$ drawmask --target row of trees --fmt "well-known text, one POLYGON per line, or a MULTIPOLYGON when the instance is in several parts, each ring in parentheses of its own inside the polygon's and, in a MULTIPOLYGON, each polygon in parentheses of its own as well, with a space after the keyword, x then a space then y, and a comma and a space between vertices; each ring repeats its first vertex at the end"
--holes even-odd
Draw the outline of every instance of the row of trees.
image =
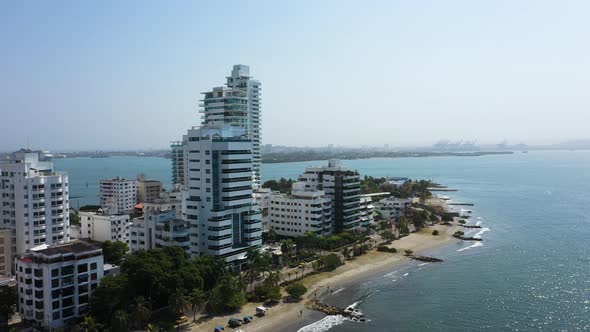
POLYGON ((399 186, 389 183, 387 178, 383 177, 378 177, 366 176, 361 179, 361 193, 365 194, 381 192, 388 192, 396 197, 403 198, 418 197, 424 200, 433 196, 428 189, 434 185, 436 185, 433 182, 425 180, 416 180, 418 181, 410 180, 405 182, 399 186))
POLYGON ((287 193, 291 192, 292 186, 292 184, 297 180, 290 179, 280 178, 280 180, 270 180, 263 183, 262 187, 265 188, 269 188, 273 191, 278 191, 282 193, 287 193))
POLYGON ((233 311, 241 307, 246 301, 244 287, 241 280, 226 270, 225 262, 217 258, 206 256, 191 259, 180 247, 165 247, 165 248, 141 251, 131 254, 122 262, 120 274, 104 277, 91 298, 91 315, 96 322, 110 331, 125 331, 134 328, 143 330, 155 311, 172 322, 183 313, 192 309, 195 314, 205 305, 209 313, 219 313, 233 311))

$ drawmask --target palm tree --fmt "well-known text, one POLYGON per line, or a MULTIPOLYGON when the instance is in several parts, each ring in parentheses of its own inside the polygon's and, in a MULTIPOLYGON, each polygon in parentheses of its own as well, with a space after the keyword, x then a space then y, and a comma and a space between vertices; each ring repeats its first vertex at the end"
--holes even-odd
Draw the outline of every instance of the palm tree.
POLYGON ((111 320, 111 326, 113 331, 118 332, 124 332, 128 331, 128 318, 126 312, 122 310, 117 310, 114 314, 111 320))
POLYGON ((135 301, 136 302, 132 307, 131 316, 137 328, 141 329, 151 316, 150 303, 142 297, 138 297, 135 301))
POLYGON ((101 326, 96 321, 94 317, 90 316, 86 316, 83 321, 80 325, 81 329, 85 332, 98 332, 101 330, 101 326))
POLYGON ((205 302, 206 301, 205 294, 201 289, 196 288, 194 289, 193 289, 189 296, 189 301, 191 305, 191 308, 193 312, 193 321, 196 322, 196 315, 199 310, 205 302))
POLYGON ((146 332, 157 332, 159 331, 159 327, 156 325, 152 323, 149 323, 146 328, 146 332))
MULTIPOLYGON (((183 315, 187 311, 191 309, 191 304, 187 296, 183 295, 182 290, 177 288, 174 294, 171 295, 169 299, 169 304, 171 311, 179 317, 183 315)), ((176 326, 179 330, 180 325, 176 326)))

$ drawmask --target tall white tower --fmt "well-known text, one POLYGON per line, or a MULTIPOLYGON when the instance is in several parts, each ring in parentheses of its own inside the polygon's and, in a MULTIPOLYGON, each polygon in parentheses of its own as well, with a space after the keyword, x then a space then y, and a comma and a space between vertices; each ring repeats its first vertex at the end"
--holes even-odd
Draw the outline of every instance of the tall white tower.
POLYGON ((246 136, 252 140, 253 168, 253 187, 258 188, 260 184, 261 150, 261 83, 250 76, 250 71, 249 66, 243 65, 234 65, 230 76, 227 77, 227 82, 225 87, 218 87, 214 88, 210 91, 202 93, 205 95, 201 105, 203 114, 202 121, 202 125, 214 125, 218 126, 227 124, 244 128, 246 136))
POLYGON ((34 247, 45 244, 49 245, 69 242, 69 198, 68 177, 66 173, 54 171, 52 162, 48 155, 40 151, 22 150, 12 153, 10 158, 0 162, 0 228, 7 228, 11 230, 13 256, 22 254, 34 247))

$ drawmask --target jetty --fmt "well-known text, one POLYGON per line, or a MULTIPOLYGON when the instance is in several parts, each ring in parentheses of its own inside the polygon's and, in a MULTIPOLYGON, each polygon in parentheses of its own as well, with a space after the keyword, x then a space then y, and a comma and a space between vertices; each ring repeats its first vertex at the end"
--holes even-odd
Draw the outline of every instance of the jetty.
POLYGON ((468 241, 483 241, 483 239, 482 238, 470 237, 466 237, 464 236, 464 232, 460 231, 458 231, 454 233, 453 236, 454 237, 461 240, 468 241))
POLYGON ((452 206, 474 206, 474 203, 447 203, 447 205, 452 206))
POLYGON ((306 303, 306 307, 311 310, 319 311, 324 313, 327 315, 341 315, 344 317, 349 318, 354 321, 358 321, 365 322, 366 320, 365 316, 359 311, 351 307, 345 309, 332 305, 322 303, 318 299, 313 301, 309 301, 306 303))
POLYGON ((408 257, 414 260, 425 262, 444 262, 444 260, 438 258, 425 256, 413 255, 409 255, 408 257))
POLYGON ((476 229, 481 229, 482 227, 483 226, 475 225, 463 225, 461 226, 465 228, 476 229))

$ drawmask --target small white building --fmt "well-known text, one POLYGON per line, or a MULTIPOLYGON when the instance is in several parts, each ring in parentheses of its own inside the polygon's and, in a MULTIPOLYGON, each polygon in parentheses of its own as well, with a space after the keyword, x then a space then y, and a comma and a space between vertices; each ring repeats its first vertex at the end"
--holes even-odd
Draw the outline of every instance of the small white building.
POLYGON ((129 245, 131 251, 145 250, 170 246, 177 246, 181 247, 188 253, 190 253, 190 241, 189 237, 190 231, 189 225, 186 221, 177 218, 174 211, 150 211, 145 213, 142 218, 135 219, 130 228, 130 241, 129 245))
POLYGON ((108 214, 102 213, 99 209, 99 212, 79 212, 80 220, 80 231, 79 238, 88 239, 101 242, 110 241, 118 241, 123 242, 129 245, 130 229, 131 224, 129 215, 125 214, 108 214))
POLYGON ((413 199, 411 198, 399 198, 391 196, 380 200, 375 205, 375 210, 381 215, 383 219, 387 220, 394 219, 404 212, 407 208, 411 206, 413 199))
POLYGON ((17 278, 19 305, 19 312, 26 326, 32 326, 45 329, 61 328, 70 324, 74 324, 79 317, 83 316, 88 312, 91 293, 98 285, 103 275, 104 262, 101 248, 89 242, 79 240, 55 246, 47 246, 43 249, 30 252, 23 256, 17 257, 15 265, 17 278))
POLYGON ((370 225, 370 224, 374 223, 374 216, 373 214, 375 210, 375 208, 372 201, 372 197, 369 195, 362 195, 360 199, 360 208, 359 208, 361 219, 361 226, 365 227, 370 225))
POLYGON ((324 191, 305 188, 305 183, 301 182, 293 183, 291 194, 272 193, 269 213, 270 229, 274 231, 277 235, 296 237, 303 236, 308 232, 312 232, 320 236, 328 235, 332 233, 333 224, 332 213, 332 199, 326 195, 324 191))
POLYGON ((128 213, 133 211, 136 200, 136 180, 127 180, 118 177, 114 179, 102 180, 100 182, 101 206, 104 211, 109 214, 115 214, 128 213))
POLYGON ((266 232, 270 230, 270 224, 269 209, 271 200, 272 192, 270 188, 259 188, 253 191, 254 202, 256 202, 260 207, 262 214, 262 232, 266 232))

